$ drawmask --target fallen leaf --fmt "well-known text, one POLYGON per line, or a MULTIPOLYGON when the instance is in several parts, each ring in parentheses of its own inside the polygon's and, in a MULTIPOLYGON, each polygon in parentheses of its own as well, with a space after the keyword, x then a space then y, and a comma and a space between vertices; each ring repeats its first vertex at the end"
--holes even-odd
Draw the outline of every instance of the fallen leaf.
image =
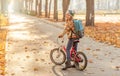
POLYGON ((26 46, 25 49, 28 49, 26 46))
POLYGON ((36 49, 32 49, 32 51, 34 50, 38 50, 36 49))
POLYGON ((30 58, 30 56, 26 56, 26 58, 30 58))
POLYGON ((98 55, 94 53, 93 56, 98 56, 98 55))
POLYGON ((103 72, 106 71, 102 69, 101 71, 103 72))
POLYGON ((38 68, 34 68, 34 71, 38 71, 38 68))
POLYGON ((39 61, 39 59, 35 59, 35 61, 39 61))
POLYGON ((44 41, 44 43, 49 43, 46 41, 44 41))
POLYGON ((90 48, 86 48, 86 50, 92 50, 90 48))
POLYGON ((50 62, 47 64, 52 64, 50 62))
POLYGON ((11 74, 12 76, 16 74, 14 73, 11 74))
POLYGON ((24 69, 24 67, 20 67, 23 69, 24 69))
POLYGON ((103 54, 106 56, 107 56, 107 54, 103 54))
POLYGON ((100 51, 100 49, 96 49, 96 51, 100 51))
POLYGON ((89 63, 93 63, 93 60, 88 60, 89 63))
POLYGON ((95 74, 92 72, 87 72, 87 74, 95 74))
POLYGON ((43 59, 41 59, 41 61, 46 61, 43 59))
POLYGON ((26 53, 28 50, 25 50, 26 53))
POLYGON ((111 54, 111 52, 108 53, 111 54))
POLYGON ((27 72, 23 70, 22 72, 27 72))
POLYGON ((120 67, 120 66, 117 66, 115 67, 119 69, 120 67))

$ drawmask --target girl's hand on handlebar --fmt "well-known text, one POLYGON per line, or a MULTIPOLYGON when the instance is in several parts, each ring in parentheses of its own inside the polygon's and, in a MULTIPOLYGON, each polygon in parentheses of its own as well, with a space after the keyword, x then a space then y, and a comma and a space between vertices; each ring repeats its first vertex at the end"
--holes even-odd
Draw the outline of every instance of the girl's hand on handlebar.
POLYGON ((64 35, 59 35, 58 38, 62 38, 63 36, 64 35))

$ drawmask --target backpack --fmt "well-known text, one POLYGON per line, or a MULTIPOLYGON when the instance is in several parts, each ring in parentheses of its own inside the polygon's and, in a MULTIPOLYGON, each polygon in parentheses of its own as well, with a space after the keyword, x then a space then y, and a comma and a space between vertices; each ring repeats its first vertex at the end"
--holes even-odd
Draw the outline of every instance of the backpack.
POLYGON ((76 20, 73 20, 75 28, 74 32, 72 33, 76 34, 79 38, 82 38, 84 35, 84 28, 82 24, 82 21, 80 20, 74 19, 76 20))

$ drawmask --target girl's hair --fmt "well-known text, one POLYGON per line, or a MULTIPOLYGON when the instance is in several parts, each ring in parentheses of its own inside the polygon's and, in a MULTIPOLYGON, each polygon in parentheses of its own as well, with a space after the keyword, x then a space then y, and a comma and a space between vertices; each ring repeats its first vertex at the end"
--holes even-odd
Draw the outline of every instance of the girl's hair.
MULTIPOLYGON (((67 18, 66 17, 66 22, 69 21, 71 21, 73 19, 73 15, 72 17, 71 14, 69 19, 67 18)), ((67 12, 67 14, 68 14, 68 13, 67 12)))
POLYGON ((67 14, 68 13, 72 16, 74 16, 75 12, 74 10, 69 10, 65 13, 67 14))

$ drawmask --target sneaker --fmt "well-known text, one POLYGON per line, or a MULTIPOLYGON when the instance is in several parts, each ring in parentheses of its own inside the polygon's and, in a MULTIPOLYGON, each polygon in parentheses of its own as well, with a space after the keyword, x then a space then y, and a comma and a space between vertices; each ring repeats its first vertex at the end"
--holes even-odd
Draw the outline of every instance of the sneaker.
POLYGON ((63 67, 62 70, 66 70, 66 69, 71 67, 71 65, 70 61, 66 61, 64 69, 63 67))

